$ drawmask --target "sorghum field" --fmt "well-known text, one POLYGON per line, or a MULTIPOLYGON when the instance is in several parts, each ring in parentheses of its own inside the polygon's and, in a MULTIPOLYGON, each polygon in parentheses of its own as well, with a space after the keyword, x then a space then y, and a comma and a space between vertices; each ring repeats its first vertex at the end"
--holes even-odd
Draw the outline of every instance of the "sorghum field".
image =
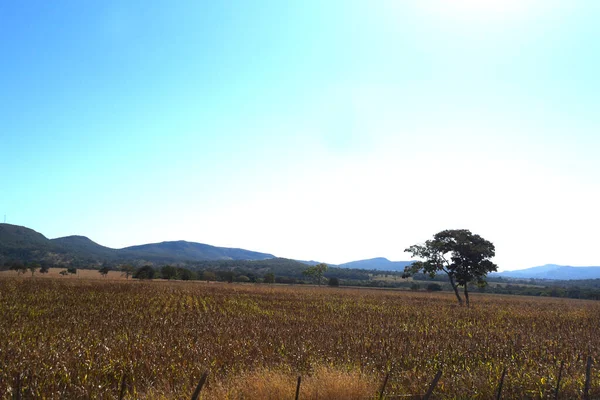
MULTIPOLYGON (((385 398, 424 393, 438 370, 444 371, 432 398, 494 398, 503 368, 507 368, 502 398, 553 398, 560 362, 564 361, 559 399, 582 398, 587 356, 597 360, 600 352, 600 302, 483 295, 473 294, 471 309, 457 307, 451 294, 441 294, 349 289, 185 282, 155 282, 95 280, 59 278, 4 277, 0 279, 0 395, 10 399, 19 387, 22 398, 118 398, 123 374, 126 378, 126 398, 190 398, 203 371, 210 371, 208 385, 202 390, 201 399, 266 399, 294 398, 297 375, 302 375, 301 399, 375 399, 385 375, 390 372, 385 398)), ((591 398, 600 398, 600 374, 594 364, 591 381, 591 398)))

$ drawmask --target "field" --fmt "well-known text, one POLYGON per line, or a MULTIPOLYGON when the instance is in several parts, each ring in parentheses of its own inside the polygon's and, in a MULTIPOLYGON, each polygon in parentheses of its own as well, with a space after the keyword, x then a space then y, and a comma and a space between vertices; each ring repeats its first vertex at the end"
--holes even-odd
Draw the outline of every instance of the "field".
MULTIPOLYGON (((78 279, 93 280, 97 279, 102 280, 126 280, 127 278, 118 271, 109 271, 105 277, 100 274, 98 270, 90 269, 78 269, 76 274, 68 274, 64 276, 60 275, 60 272, 65 271, 65 268, 49 268, 48 273, 44 274, 37 272, 35 274, 35 279, 44 278, 58 278, 66 280, 73 279, 78 279)), ((7 277, 20 277, 18 271, 6 270, 4 271, 0 271, 0 279, 7 277)), ((29 272, 25 272, 24 276, 27 277, 31 276, 29 272)))
MULTIPOLYGON (((126 398, 189 398, 204 371, 210 371, 208 385, 202 392, 203 399, 266 399, 294 398, 297 375, 302 375, 301 399, 374 399, 385 376, 390 371, 386 397, 423 393, 438 370, 444 371, 433 398, 493 398, 503 369, 508 368, 502 398, 553 398, 560 362, 564 362, 559 399, 581 398, 587 357, 600 357, 600 302, 473 294, 471 309, 457 307, 452 294, 399 292, 378 290, 184 282, 149 282, 69 277, 30 278, 5 275, 0 279, 0 397, 11 398, 19 385, 23 398, 118 398, 121 379, 125 375, 126 398)), ((600 376, 595 365, 591 377, 592 398, 600 398, 600 376)))

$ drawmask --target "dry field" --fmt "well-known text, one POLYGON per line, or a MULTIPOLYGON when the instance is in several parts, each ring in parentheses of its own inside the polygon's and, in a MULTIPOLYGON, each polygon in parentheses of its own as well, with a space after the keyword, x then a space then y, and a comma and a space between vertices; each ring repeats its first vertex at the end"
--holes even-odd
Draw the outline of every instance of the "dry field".
MULTIPOLYGON (((87 269, 78 269, 76 274, 68 274, 64 276, 59 274, 66 269, 64 268, 49 268, 49 272, 45 274, 37 272, 34 275, 35 278, 59 278, 67 280, 70 279, 79 279, 92 280, 96 279, 107 280, 126 280, 127 278, 118 271, 109 271, 106 276, 102 276, 97 270, 87 269)), ((0 271, 0 279, 7 277, 17 277, 22 276, 27 277, 31 277, 30 271, 20 275, 17 271, 6 270, 4 271, 0 271)))
MULTIPOLYGON (((22 398, 117 398, 122 375, 126 375, 128 398, 189 398, 203 372, 210 370, 209 383, 202 393, 203 399, 293 399, 297 375, 303 375, 300 399, 374 399, 384 376, 391 370, 386 395, 423 394, 438 369, 444 372, 433 397, 437 399, 471 398, 492 399, 504 366, 508 370, 502 398, 553 398, 560 361, 565 362, 559 399, 581 398, 584 381, 585 361, 588 355, 600 359, 600 302, 482 295, 473 294, 473 308, 458 308, 451 294, 256 285, 210 284, 203 282, 147 282, 101 279, 15 277, 4 275, 0 279, 0 397, 12 398, 19 376, 22 398)), ((600 375, 595 365, 592 376, 592 398, 600 398, 600 375)))

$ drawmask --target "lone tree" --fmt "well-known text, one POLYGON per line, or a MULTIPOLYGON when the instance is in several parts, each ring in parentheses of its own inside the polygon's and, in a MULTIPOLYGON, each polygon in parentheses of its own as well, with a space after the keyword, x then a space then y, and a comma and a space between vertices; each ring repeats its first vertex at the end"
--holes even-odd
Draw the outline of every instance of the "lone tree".
POLYGON ((272 273, 266 273, 264 276, 263 281, 264 283, 271 284, 275 283, 275 275, 272 273))
POLYGON ((28 269, 30 272, 32 277, 33 277, 36 271, 41 267, 39 263, 35 262, 33 262, 28 265, 28 269))
POLYGON ((321 285, 323 277, 324 272, 326 272, 328 268, 327 264, 323 263, 321 263, 316 265, 309 267, 303 271, 303 274, 309 277, 310 277, 317 282, 319 286, 321 285))
POLYGON ((468 284, 474 282, 481 286, 486 286, 485 276, 489 273, 497 270, 497 266, 489 260, 495 256, 495 248, 493 244, 480 236, 472 233, 468 230, 461 229, 457 230, 445 230, 435 234, 433 240, 428 240, 423 244, 417 244, 409 247, 404 251, 410 253, 414 256, 425 260, 417 261, 405 268, 403 277, 408 277, 421 271, 433 278, 439 271, 447 274, 460 306, 463 302, 457 286, 463 286, 466 303, 469 307, 469 299, 468 284))
POLYGON ((126 277, 126 279, 127 279, 135 273, 135 268, 131 265, 125 264, 120 267, 121 275, 126 277))

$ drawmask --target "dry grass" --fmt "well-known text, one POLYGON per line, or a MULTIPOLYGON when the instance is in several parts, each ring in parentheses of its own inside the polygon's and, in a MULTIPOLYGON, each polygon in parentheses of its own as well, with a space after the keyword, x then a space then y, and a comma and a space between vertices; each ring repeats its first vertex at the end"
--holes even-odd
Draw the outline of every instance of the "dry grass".
MULTIPOLYGON (((60 275, 60 272, 64 271, 64 268, 50 268, 48 273, 43 274, 38 272, 34 274, 33 278, 51 278, 72 279, 76 279, 93 280, 97 279, 106 280, 126 280, 126 277, 122 275, 120 271, 109 271, 105 278, 97 270, 83 269, 78 269, 76 274, 68 274, 64 276, 60 275)), ((17 271, 5 270, 7 271, 0 271, 0 278, 4 277, 23 278, 31 278, 31 273, 29 272, 22 274, 17 273, 17 271)))
MULTIPOLYGON (((228 400, 247 399, 260 399, 269 400, 294 399, 298 377, 289 372, 275 371, 268 369, 261 369, 238 375, 229 380, 221 381, 209 388, 205 394, 204 399, 224 399, 228 400)), ((375 379, 356 371, 345 371, 328 367, 319 367, 309 375, 303 377, 300 388, 301 398, 307 400, 327 399, 332 400, 363 400, 373 398, 378 389, 378 385, 375 379)))
MULTIPOLYGON (((229 378, 208 384, 201 394, 203 399, 237 400, 241 399, 256 400, 271 400, 294 399, 297 386, 298 376, 288 371, 274 370, 265 368, 242 373, 229 378)), ((317 368, 308 375, 302 377, 300 388, 301 400, 317 400, 321 399, 334 400, 360 400, 375 399, 381 384, 372 376, 368 376, 357 371, 346 371, 329 367, 322 366, 317 368)), ((153 390, 142 395, 142 397, 153 400, 169 399, 173 396, 172 392, 163 393, 153 390)))
MULTIPOLYGON (((15 376, 22 373, 22 392, 26 398, 115 398, 123 372, 127 374, 130 388, 129 398, 189 398, 204 370, 211 373, 204 399, 236 399, 291 398, 298 374, 303 375, 302 399, 372 398, 386 373, 392 369, 387 394, 398 395, 422 393, 438 369, 445 371, 436 390, 437 398, 492 398, 503 367, 510 369, 504 387, 505 398, 549 398, 554 391, 560 360, 565 362, 560 399, 581 398, 586 356, 600 358, 600 302, 473 294, 473 308, 458 308, 451 294, 416 293, 357 289, 343 289, 173 282, 111 281, 107 279, 6 277, 0 279, 0 398, 9 398, 15 389, 15 376)), ((600 375, 594 366, 592 398, 600 398, 600 375)))

